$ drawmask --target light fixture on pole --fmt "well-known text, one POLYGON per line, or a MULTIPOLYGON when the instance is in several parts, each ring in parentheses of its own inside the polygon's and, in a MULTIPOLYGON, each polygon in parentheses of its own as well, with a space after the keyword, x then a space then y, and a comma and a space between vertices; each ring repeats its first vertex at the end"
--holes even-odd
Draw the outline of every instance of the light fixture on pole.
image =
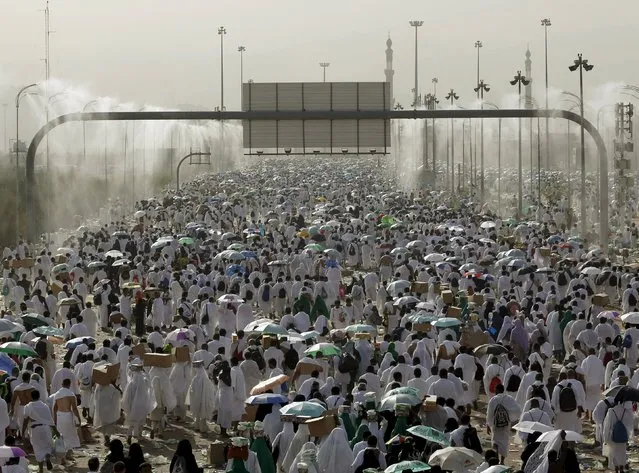
POLYGON ((415 45, 414 68, 414 88, 413 107, 415 108, 419 105, 419 101, 418 74, 418 28, 422 26, 424 22, 420 20, 409 21, 410 26, 415 28, 415 45))
MULTIPOLYGON (((548 74, 548 27, 551 26, 551 21, 548 17, 541 20, 541 24, 544 28, 545 59, 545 108, 548 109, 548 89, 549 85, 548 74)), ((547 117, 545 121, 546 129, 546 165, 548 169, 550 166, 550 150, 549 127, 549 120, 547 117)))
POLYGON ((244 46, 240 46, 238 47, 238 51, 240 54, 240 69, 241 87, 243 83, 243 54, 246 50, 246 47, 244 46))
MULTIPOLYGON (((454 196, 454 184, 455 180, 454 161, 454 121, 451 117, 450 124, 451 122, 451 142, 450 177, 451 192, 454 196)), ((459 97, 451 87, 450 91, 445 98, 450 101, 451 109, 454 108, 454 101, 459 99, 459 97)))
MULTIPOLYGON (((477 84, 479 84, 480 80, 480 50, 483 46, 483 45, 482 41, 478 40, 477 40, 474 45, 477 50, 477 84)), ((480 96, 480 91, 477 89, 474 90, 477 92, 477 97, 479 100, 480 96)))
MULTIPOLYGON (((485 173, 484 166, 484 141, 483 118, 480 121, 480 138, 481 142, 480 147, 480 163, 481 167, 480 182, 480 193, 482 201, 484 201, 485 193, 485 184, 484 177, 485 173)), ((484 103, 484 92, 488 92, 491 88, 482 80, 478 81, 478 86, 474 89, 478 94, 480 98, 480 102, 481 108, 483 111, 484 103)))
MULTIPOLYGON (((582 236, 586 236, 586 178, 585 144, 584 133, 584 128, 582 123, 580 127, 581 163, 581 228, 582 236)), ((579 53, 577 58, 571 66, 569 66, 569 70, 573 72, 579 69, 580 101, 580 115, 583 123, 584 118, 583 84, 583 70, 588 71, 592 70, 594 66, 588 63, 588 60, 583 58, 581 53, 579 53)))
MULTIPOLYGON (((518 118, 518 191, 518 215, 520 218, 523 214, 523 187, 522 164, 522 138, 521 133, 522 129, 521 122, 521 118, 518 118)), ((521 108, 521 89, 522 85, 527 85, 531 82, 524 77, 519 69, 513 80, 509 81, 511 85, 516 85, 518 88, 518 108, 521 108)))
POLYGON ((323 72, 323 82, 326 82, 326 67, 327 69, 330 65, 330 63, 328 62, 320 62, 319 64, 321 68, 322 66, 323 72))
POLYGON ((19 204, 20 200, 19 171, 20 173, 19 162, 20 143, 19 136, 19 112, 20 100, 26 91, 31 88, 39 86, 35 83, 34 83, 20 89, 16 95, 15 103, 16 109, 16 138, 15 147, 16 169, 16 174, 15 178, 16 182, 16 194, 15 198, 16 204, 16 242, 19 242, 20 229, 19 204))
POLYGON ((220 71, 221 89, 220 108, 223 112, 224 108, 224 43, 223 39, 227 32, 224 26, 220 26, 218 29, 218 35, 220 35, 220 71))

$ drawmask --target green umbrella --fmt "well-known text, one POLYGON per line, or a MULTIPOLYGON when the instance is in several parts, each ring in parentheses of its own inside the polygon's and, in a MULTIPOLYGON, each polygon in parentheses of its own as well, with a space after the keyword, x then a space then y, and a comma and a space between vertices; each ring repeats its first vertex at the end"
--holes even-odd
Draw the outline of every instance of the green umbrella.
POLYGON ((341 352, 340 348, 330 343, 319 343, 312 346, 305 351, 304 354, 314 356, 321 352, 323 356, 335 356, 340 354, 341 352))
POLYGON ((407 394, 412 395, 418 397, 420 396, 420 392, 417 389, 409 387, 398 387, 400 388, 393 389, 387 392, 384 397, 387 397, 399 394, 407 394))
POLYGON ((458 326, 462 324, 462 322, 458 319, 451 317, 443 317, 434 322, 433 325, 434 326, 438 328, 445 328, 458 326))
POLYGON ((370 325, 362 324, 355 324, 346 327, 346 332, 350 334, 359 333, 369 333, 373 335, 377 334, 377 329, 374 327, 370 325))
POLYGON ((306 245, 304 249, 318 252, 322 252, 323 250, 323 249, 322 245, 315 243, 314 244, 310 244, 306 245))
POLYGON ((313 402, 303 401, 305 402, 294 402, 285 406, 280 409, 280 414, 283 416, 291 416, 315 418, 322 416, 326 410, 323 406, 317 403, 313 402))
POLYGON ((403 461, 392 465, 388 467, 384 470, 384 473, 401 473, 406 470, 411 471, 415 473, 424 471, 428 471, 432 468, 428 464, 418 461, 403 461))
POLYGON ((309 234, 313 235, 319 233, 320 230, 319 227, 315 226, 310 226, 308 230, 309 234))
POLYGON ((38 357, 38 355, 32 347, 24 343, 18 342, 6 342, 0 346, 0 352, 15 355, 27 357, 27 356, 38 357))
POLYGON ((37 327, 44 326, 50 326, 52 321, 48 318, 47 318, 40 314, 34 313, 29 313, 22 316, 21 319, 25 327, 30 330, 37 327))
POLYGON ((99 261, 93 261, 89 263, 87 267, 90 269, 96 269, 103 268, 107 265, 103 262, 99 261))
POLYGON ((178 243, 184 246, 191 246, 195 243, 193 238, 189 237, 183 237, 178 240, 178 243))
POLYGON ((68 265, 63 263, 57 265, 53 267, 51 271, 52 273, 58 275, 56 274, 66 273, 70 270, 68 265))
POLYGON ((54 327, 46 326, 40 326, 33 329, 33 333, 43 336, 47 336, 60 337, 64 338, 64 334, 63 330, 54 327))
POLYGON ((382 400, 380 404, 379 411, 394 411, 397 404, 405 404, 413 406, 420 404, 422 402, 420 398, 412 394, 402 393, 404 394, 397 394, 389 396, 385 396, 382 400))
POLYGON ((421 314, 419 313, 408 317, 410 318, 408 320, 414 324, 423 324, 430 323, 434 322, 438 320, 437 316, 433 315, 421 314))
POLYGON ((280 325, 276 324, 268 323, 264 323, 266 324, 259 325, 251 331, 255 333, 260 333, 266 335, 289 335, 286 329, 280 325))
POLYGON ((245 248, 245 246, 243 244, 239 243, 233 243, 227 247, 227 250, 240 251, 244 250, 245 248))
POLYGON ((407 429, 407 432, 413 435, 438 444, 444 447, 450 446, 450 442, 444 433, 436 429, 426 426, 422 425, 418 425, 407 429))

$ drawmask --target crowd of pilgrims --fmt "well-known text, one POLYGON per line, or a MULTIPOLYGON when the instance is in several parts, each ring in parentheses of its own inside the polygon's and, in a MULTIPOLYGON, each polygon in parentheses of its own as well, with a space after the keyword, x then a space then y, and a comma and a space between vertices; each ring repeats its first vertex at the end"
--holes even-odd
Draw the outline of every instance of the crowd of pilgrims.
POLYGON ((639 298, 639 278, 632 267, 606 259, 606 254, 566 226, 562 208, 541 206, 528 218, 501 220, 490 208, 459 197, 454 200, 444 191, 403 191, 371 161, 271 161, 244 171, 196 177, 179 191, 136 203, 135 212, 114 214, 109 222, 87 224, 46 245, 25 242, 3 251, 3 319, 12 324, 1 334, 4 341, 26 344, 32 355, 4 349, 0 428, 5 446, 22 446, 30 455, 0 459, 2 473, 25 473, 28 459, 50 469, 53 461, 74 462, 73 451, 81 448, 82 425, 100 433, 109 449, 108 457, 89 459, 90 472, 151 472, 152 461, 145 461, 142 449, 149 438, 161 442, 179 424, 199 433, 197 444, 182 438, 170 464, 170 473, 199 473, 209 459, 197 461, 193 450, 207 448, 214 438, 225 442, 226 471, 248 473, 314 473, 392 471, 498 472, 504 464, 524 473, 578 472, 581 451, 603 456, 609 470, 625 471, 636 424, 634 388, 639 384, 639 315, 632 317, 639 298), (188 355, 167 367, 147 365, 144 353, 168 353, 188 346, 188 355), (119 371, 112 383, 98 384, 92 378, 97 367, 119 363, 119 371), (311 435, 308 422, 318 411, 335 424, 318 436, 311 435), (429 435, 414 434, 417 426, 429 427, 429 435))

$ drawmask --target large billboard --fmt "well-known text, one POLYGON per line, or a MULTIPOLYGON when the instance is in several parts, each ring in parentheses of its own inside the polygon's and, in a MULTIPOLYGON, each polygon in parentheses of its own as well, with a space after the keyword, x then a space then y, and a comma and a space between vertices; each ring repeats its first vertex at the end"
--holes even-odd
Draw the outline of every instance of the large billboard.
MULTIPOLYGON (((305 154, 320 153, 324 154, 353 153, 387 153, 390 146, 390 121, 381 119, 351 119, 347 120, 243 120, 243 143, 246 154, 305 154)), ((242 89, 242 111, 370 111, 389 110, 391 101, 389 82, 321 82, 319 83, 244 83, 242 89)))

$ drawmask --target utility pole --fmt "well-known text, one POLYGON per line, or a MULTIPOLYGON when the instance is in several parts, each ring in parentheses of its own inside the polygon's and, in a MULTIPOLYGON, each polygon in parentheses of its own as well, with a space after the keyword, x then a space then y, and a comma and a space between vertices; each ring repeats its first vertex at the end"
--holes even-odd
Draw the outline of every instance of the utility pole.
POLYGON ((326 80, 326 70, 330 65, 330 63, 328 62, 320 62, 319 64, 320 66, 323 70, 323 81, 325 84, 326 80))
MULTIPOLYGON (((480 50, 483 46, 483 45, 482 41, 477 40, 474 45, 477 50, 477 79, 476 83, 479 84, 480 80, 480 50)), ((480 91, 477 89, 474 90, 477 92, 477 99, 480 99, 480 91)))
POLYGON ((415 28, 415 47, 414 68, 415 66, 414 75, 414 91, 413 108, 415 108, 419 105, 418 100, 419 102, 418 73, 418 28, 422 26, 424 22, 416 20, 417 21, 409 21, 410 26, 415 28))
POLYGON ((220 71, 221 89, 220 106, 220 110, 224 112, 224 43, 223 39, 226 34, 226 30, 224 26, 220 26, 218 29, 218 35, 220 35, 220 71))
POLYGON ((10 151, 8 147, 7 138, 7 108, 8 104, 7 103, 3 103, 3 124, 4 132, 3 145, 1 149, 6 149, 9 154, 11 152, 10 151))

